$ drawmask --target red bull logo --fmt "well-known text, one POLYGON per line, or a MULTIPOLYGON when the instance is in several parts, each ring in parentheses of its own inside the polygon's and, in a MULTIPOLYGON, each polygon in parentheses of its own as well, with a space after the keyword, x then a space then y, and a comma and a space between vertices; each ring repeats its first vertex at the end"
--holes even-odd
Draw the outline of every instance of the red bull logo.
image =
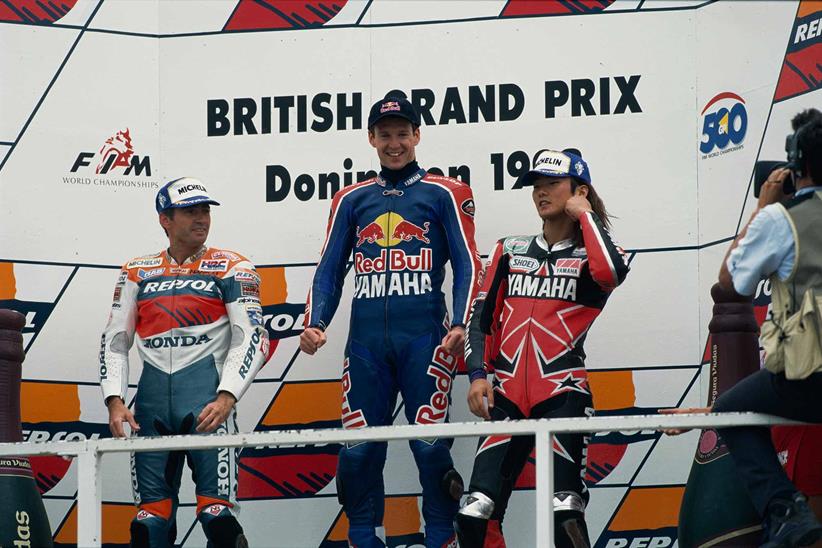
POLYGON ((429 403, 420 407, 417 411, 415 422, 419 424, 430 424, 443 422, 447 416, 450 392, 452 381, 457 365, 457 359, 441 347, 437 347, 432 358, 432 363, 428 366, 427 374, 435 379, 436 391, 432 395, 429 403))
POLYGON ((429 230, 429 222, 423 223, 424 229, 406 220, 402 220, 395 228, 392 234, 392 239, 397 239, 408 242, 415 239, 427 244, 431 242, 425 235, 429 230))
POLYGON ((430 223, 426 221, 420 226, 404 218, 396 212, 388 212, 379 216, 373 221, 361 228, 357 226, 357 242, 355 246, 360 247, 366 243, 379 245, 383 247, 394 246, 402 242, 418 241, 424 244, 430 244, 430 239, 426 236, 429 231, 430 223))
POLYGON ((404 250, 400 249, 382 250, 379 256, 374 258, 368 258, 363 253, 357 252, 354 257, 355 271, 358 274, 380 273, 390 271, 402 271, 427 272, 432 270, 433 262, 432 250, 429 248, 423 248, 418 255, 407 254, 404 250))
POLYGON ((376 222, 371 222, 362 229, 358 227, 357 230, 358 241, 356 245, 358 247, 362 246, 365 242, 372 243, 378 243, 382 240, 385 240, 385 234, 381 226, 376 222))

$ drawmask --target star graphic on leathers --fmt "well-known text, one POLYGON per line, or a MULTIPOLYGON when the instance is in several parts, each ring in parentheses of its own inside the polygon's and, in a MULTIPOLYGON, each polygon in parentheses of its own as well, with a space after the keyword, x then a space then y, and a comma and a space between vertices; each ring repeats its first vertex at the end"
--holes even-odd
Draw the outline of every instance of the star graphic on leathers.
POLYGON ((579 305, 572 305, 556 312, 561 330, 553 331, 545 326, 532 315, 530 307, 514 307, 509 303, 505 301, 502 322, 502 332, 505 336, 500 345, 500 353, 509 363, 513 364, 515 371, 519 361, 524 359, 529 363, 537 364, 543 367, 549 364, 572 349, 576 337, 563 318, 565 314, 575 311, 583 307, 579 305))
POLYGON ((589 392, 586 387, 587 383, 587 379, 583 377, 575 378, 572 371, 568 371, 564 377, 560 378, 546 378, 557 385, 553 390, 552 395, 568 391, 577 391, 586 394, 590 393, 589 392))

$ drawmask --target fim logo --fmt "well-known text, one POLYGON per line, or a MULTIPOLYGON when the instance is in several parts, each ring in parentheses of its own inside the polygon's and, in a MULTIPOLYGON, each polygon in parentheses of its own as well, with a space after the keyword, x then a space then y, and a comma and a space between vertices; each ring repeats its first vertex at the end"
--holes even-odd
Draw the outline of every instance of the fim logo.
POLYGON ((108 138, 96 154, 92 152, 80 152, 75 160, 70 173, 75 173, 82 167, 90 166, 93 158, 99 154, 99 162, 95 170, 95 174, 106 174, 117 168, 125 168, 123 175, 140 175, 151 176, 150 156, 140 157, 134 153, 130 132, 127 127, 124 131, 119 131, 114 135, 108 138))

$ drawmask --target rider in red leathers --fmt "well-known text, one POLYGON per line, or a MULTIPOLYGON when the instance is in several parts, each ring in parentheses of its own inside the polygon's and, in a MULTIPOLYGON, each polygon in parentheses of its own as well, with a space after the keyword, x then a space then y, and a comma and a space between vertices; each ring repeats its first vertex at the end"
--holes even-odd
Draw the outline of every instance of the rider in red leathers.
MULTIPOLYGON (((594 410, 585 367, 583 343, 588 330, 603 308, 612 290, 622 282, 629 269, 623 253, 612 241, 608 232, 609 221, 604 205, 592 187, 588 167, 578 151, 569 149, 561 152, 544 149, 536 154, 532 170, 524 176, 523 184, 533 184, 533 199, 543 223, 542 235, 505 237, 497 242, 489 258, 482 289, 475 300, 467 332, 465 356, 471 382, 468 399, 472 413, 489 420, 591 416, 594 410), (486 379, 488 369, 494 370, 494 387, 486 379)), ((534 436, 486 436, 479 441, 467 499, 455 520, 461 547, 505 546, 500 527, 512 489, 534 446, 534 436)), ((556 547, 590 547, 583 514, 589 495, 583 481, 587 434, 561 434, 554 436, 555 498, 556 547)))

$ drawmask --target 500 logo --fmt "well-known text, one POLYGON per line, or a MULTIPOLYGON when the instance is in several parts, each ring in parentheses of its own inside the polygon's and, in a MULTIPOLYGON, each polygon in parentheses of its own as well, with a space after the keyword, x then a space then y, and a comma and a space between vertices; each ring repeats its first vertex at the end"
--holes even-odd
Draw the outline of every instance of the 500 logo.
POLYGON ((699 147, 700 152, 704 154, 703 158, 710 157, 741 149, 747 129, 748 121, 747 112, 744 99, 732 92, 722 92, 713 97, 702 110, 702 134, 699 147), (731 148, 727 148, 729 144, 736 145, 731 148), (718 147, 719 151, 714 152, 718 147))

